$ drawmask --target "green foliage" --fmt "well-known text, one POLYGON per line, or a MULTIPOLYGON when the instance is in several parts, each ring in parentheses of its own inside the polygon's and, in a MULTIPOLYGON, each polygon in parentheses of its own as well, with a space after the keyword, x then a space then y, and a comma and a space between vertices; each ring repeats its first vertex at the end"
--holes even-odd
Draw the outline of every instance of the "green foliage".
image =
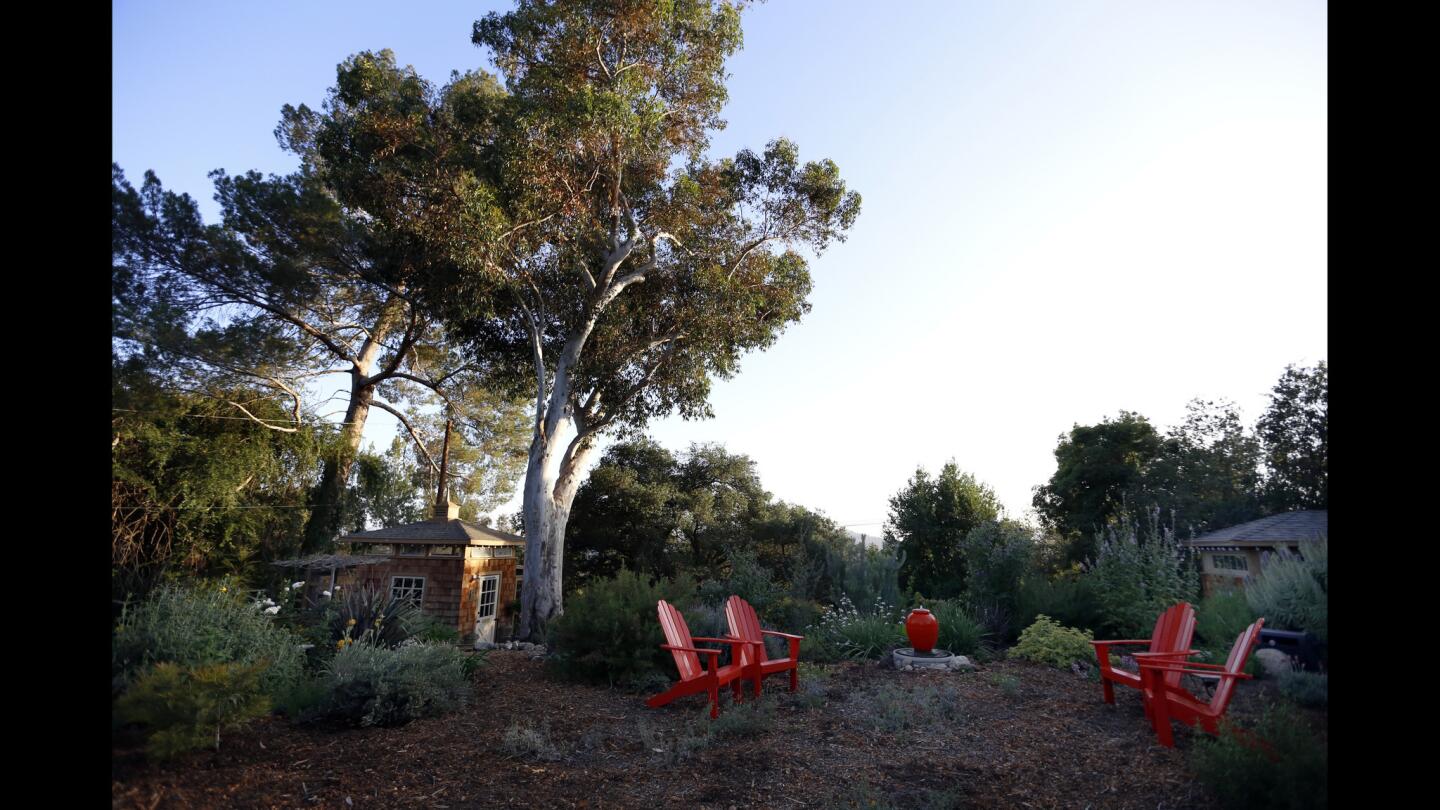
POLYGON ((1221 807, 1234 810, 1281 808, 1322 810, 1328 806, 1328 745, 1305 722, 1298 712, 1281 704, 1267 709, 1249 733, 1239 733, 1227 718, 1221 720, 1221 735, 1215 738, 1197 733, 1190 757, 1190 764, 1199 781, 1209 788, 1221 807))
POLYGON ((1251 624, 1258 618, 1250 607, 1244 594, 1237 591, 1219 591, 1204 598, 1197 608, 1195 635, 1198 643, 1217 648, 1227 648, 1251 624))
POLYGON ((449 644, 429 644, 407 641, 394 649, 370 644, 352 644, 337 652, 326 670, 326 683, 329 694, 323 705, 323 712, 327 717, 365 726, 394 726, 419 718, 443 714, 465 706, 471 694, 471 682, 465 671, 466 654, 449 644))
POLYGON ((886 543, 902 552, 904 562, 900 572, 900 586, 936 598, 946 598, 961 595, 966 584, 966 560, 960 545, 976 526, 998 520, 1000 504, 992 489, 978 481, 972 474, 962 473, 954 462, 949 462, 933 480, 925 470, 919 468, 906 487, 890 499, 890 513, 886 528, 886 543))
POLYGON ((572 593, 566 612, 551 625, 549 640, 555 668, 566 675, 590 682, 631 687, 654 675, 675 679, 672 653, 659 648, 665 641, 657 616, 657 602, 662 599, 675 604, 682 603, 688 595, 685 589, 672 580, 652 580, 623 568, 614 578, 598 580, 572 593))
POLYGON ((1017 643, 1009 652, 1009 657, 1032 661, 1063 669, 1069 668, 1073 662, 1079 661, 1091 664, 1095 662, 1094 649, 1089 642, 1094 639, 1092 633, 1062 626, 1049 617, 1041 615, 1027 628, 1022 632, 1017 643))
POLYGON ((148 729, 147 752, 156 758, 167 759, 185 751, 211 744, 218 750, 222 731, 235 729, 269 712, 270 701, 261 688, 260 677, 269 664, 264 660, 250 664, 220 663, 184 668, 169 662, 159 663, 139 678, 114 706, 117 716, 122 722, 144 724, 148 729))
POLYGON ((1324 673, 1318 673, 1302 671, 1283 672, 1278 679, 1279 689, 1286 697, 1305 707, 1312 708, 1326 708, 1328 704, 1328 676, 1324 673))
POLYGON ((1089 577, 1064 575, 1051 578, 1040 572, 1033 572, 1022 584, 1017 600, 1016 627, 1028 627, 1040 614, 1051 616, 1065 625, 1092 630, 1101 626, 1101 607, 1092 581, 1089 577))
POLYGON ((1266 627, 1310 632, 1323 641, 1328 641, 1328 538, 1321 538, 1302 546, 1302 557, 1283 549, 1263 560, 1261 575, 1247 582, 1245 595, 1250 607, 1257 615, 1266 617, 1266 627))
POLYGON ((1019 607, 1019 596, 1022 582, 1033 569, 1036 555, 1034 533, 1028 526, 1011 521, 983 522, 968 533, 961 545, 961 554, 965 563, 967 596, 971 603, 996 611, 1007 618, 1013 617, 1019 607))
POLYGON ((441 620, 431 616, 422 615, 413 637, 420 641, 430 643, 440 643, 457 644, 461 636, 456 628, 441 620))
POLYGON ((874 612, 862 612, 843 596, 837 606, 824 612, 817 624, 807 629, 801 651, 802 657, 821 662, 829 662, 844 659, 876 659, 905 644, 905 633, 893 610, 883 603, 878 604, 874 612))
POLYGON ((978 651, 987 634, 985 629, 960 602, 939 600, 925 605, 934 615, 938 623, 939 633, 937 647, 957 654, 972 655, 978 651))
POLYGON ((255 665, 267 662, 260 670, 259 682, 266 695, 278 695, 301 677, 304 664, 297 637, 257 606, 235 592, 230 585, 187 587, 166 585, 154 591, 143 603, 125 606, 112 637, 112 691, 117 694, 153 664, 165 662, 189 669, 222 664, 255 665))
MULTIPOLYGON (((249 587, 261 587, 274 570, 262 563, 294 552, 306 513, 292 507, 304 501, 325 442, 323 433, 305 426, 293 433, 272 431, 239 417, 226 402, 191 394, 166 392, 157 373, 139 359, 116 359, 112 363, 112 586, 114 604, 145 598, 154 587, 172 579, 236 575, 250 579, 249 587)), ((245 402, 254 399, 257 392, 238 386, 213 392, 225 399, 245 402)), ((294 418, 267 402, 252 404, 251 411, 263 418, 294 418)))
POLYGON ((773 727, 777 706, 773 694, 767 694, 759 700, 752 700, 728 706, 712 724, 712 731, 717 738, 746 740, 753 739, 768 732, 773 727))
POLYGON ((327 614, 328 644, 342 649, 357 643, 361 643, 394 648, 426 626, 427 619, 409 600, 396 600, 388 589, 362 586, 345 590, 340 597, 331 599, 335 612, 327 614))
POLYGON ((1033 505, 1046 524, 1066 538, 1068 561, 1078 562, 1094 555, 1098 549, 1088 541, 1124 508, 1124 494, 1141 481, 1145 465, 1160 453, 1161 438, 1154 427, 1140 414, 1123 411, 1113 420, 1106 418, 1099 425, 1087 426, 1075 425, 1069 433, 1060 436, 1054 453, 1058 468, 1047 483, 1036 489, 1033 505))
POLYGON ((1314 368, 1287 367, 1272 391, 1270 405, 1257 422, 1256 431, 1262 444, 1267 475, 1264 487, 1265 504, 1273 513, 1301 509, 1325 509, 1328 505, 1328 366, 1322 359, 1314 368))
POLYGON ((749 602, 761 618, 769 618, 771 606, 778 601, 782 592, 773 579, 771 572, 759 562, 753 551, 734 550, 725 555, 730 573, 722 580, 707 580, 700 585, 700 599, 711 604, 722 604, 731 595, 737 595, 749 602))
POLYGON ((1142 541, 1137 523, 1123 512, 1117 525, 1109 527, 1097 537, 1099 551, 1095 560, 1089 565, 1086 576, 1091 579, 1101 611, 1102 628, 1120 638, 1145 638, 1152 631, 1156 617, 1177 602, 1194 600, 1198 590, 1198 574, 1185 549, 1176 539, 1172 528, 1160 526, 1158 510, 1150 513, 1148 530, 1142 541))

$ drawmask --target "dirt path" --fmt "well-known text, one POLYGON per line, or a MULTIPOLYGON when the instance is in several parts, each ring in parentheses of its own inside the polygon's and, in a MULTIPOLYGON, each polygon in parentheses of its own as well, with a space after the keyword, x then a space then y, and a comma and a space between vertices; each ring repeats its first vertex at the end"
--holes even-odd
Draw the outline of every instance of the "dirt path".
MULTIPOLYGON (((782 677, 769 679, 763 704, 723 705, 721 722, 709 723, 701 696, 657 710, 646 709, 640 696, 559 681, 525 653, 496 651, 478 674, 474 704, 456 714, 391 729, 329 730, 294 726, 275 717, 228 737, 221 752, 196 752, 164 765, 149 765, 136 749, 115 750, 112 761, 112 806, 119 808, 220 807, 410 807, 723 808, 862 807, 1199 808, 1210 802, 1184 769, 1189 733, 1177 725, 1177 750, 1156 745, 1134 690, 1117 690, 1117 706, 1103 705, 1098 684, 1058 670, 1004 661, 972 673, 900 673, 871 664, 846 664, 804 671, 800 693, 786 694, 782 677)), ((1234 711, 1258 705, 1263 685, 1245 683, 1234 711)))

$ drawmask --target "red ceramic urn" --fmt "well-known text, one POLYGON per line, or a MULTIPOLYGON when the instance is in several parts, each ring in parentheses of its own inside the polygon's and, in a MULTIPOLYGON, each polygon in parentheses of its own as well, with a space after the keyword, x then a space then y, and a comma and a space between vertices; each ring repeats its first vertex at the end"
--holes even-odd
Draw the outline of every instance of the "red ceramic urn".
POLYGON ((938 621, 932 613, 923 607, 912 610, 907 619, 905 625, 907 635, 915 652, 921 654, 929 654, 934 647, 938 639, 938 621))

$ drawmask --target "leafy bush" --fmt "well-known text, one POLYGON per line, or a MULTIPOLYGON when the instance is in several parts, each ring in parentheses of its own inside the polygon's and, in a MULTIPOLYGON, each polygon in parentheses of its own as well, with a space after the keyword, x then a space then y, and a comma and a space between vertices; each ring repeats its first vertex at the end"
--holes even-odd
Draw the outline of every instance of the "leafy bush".
POLYGON ((1036 571, 1022 583, 1018 598, 1017 612, 1014 618, 1017 629, 1029 626, 1040 615, 1050 616, 1067 626, 1093 630, 1100 626, 1101 613, 1091 580, 1085 577, 1065 577, 1052 579, 1036 571))
MULTIPOLYGON (((666 642, 657 617, 657 602, 662 599, 678 604, 686 601, 687 590, 672 580, 652 581, 632 571, 623 568, 614 578, 593 581, 568 596, 565 613, 551 624, 549 641, 555 667, 564 674, 586 681, 634 688, 657 677, 673 681, 675 674, 672 654, 658 646, 666 642)), ((705 635, 693 629, 691 635, 705 635)))
POLYGON ((938 623, 939 636, 937 643, 938 647, 956 654, 971 655, 977 652, 987 632, 965 607, 954 601, 943 600, 931 603, 929 608, 935 616, 938 623))
POLYGON ((1328 678, 1327 674, 1302 671, 1294 671, 1281 674, 1277 682, 1281 693, 1302 706, 1313 708, 1325 708, 1328 704, 1328 678))
POLYGON ((147 752, 156 758, 167 759, 179 753, 213 743, 218 751, 221 731, 238 728, 269 711, 270 702, 261 687, 261 677, 268 667, 268 662, 261 661, 251 664, 220 663, 193 667, 182 667, 170 662, 161 662, 138 679, 116 703, 116 713, 121 722, 145 724, 148 728, 147 752))
POLYGON ((1219 649, 1227 649, 1242 632, 1257 618, 1243 593, 1232 591, 1220 591, 1204 598, 1197 608, 1195 633, 1202 644, 1219 649))
POLYGON ((1245 594, 1251 608, 1258 616, 1265 616, 1267 627, 1310 632, 1323 641, 1328 641, 1328 539, 1323 539, 1304 545, 1303 558, 1284 550, 1270 556, 1263 562, 1261 576, 1248 583, 1245 594))
POLYGON ((1094 649, 1089 642, 1094 638, 1092 632, 1064 627, 1046 615, 1040 615, 1032 625, 1022 632, 1017 643, 1009 652, 1009 657, 1033 661, 1064 669, 1069 668, 1074 661, 1094 663, 1094 649))
POLYGON ((1328 753, 1326 745, 1293 710, 1280 704, 1267 709, 1250 733, 1240 732, 1227 720, 1222 720, 1220 736, 1196 735, 1189 762, 1199 780, 1213 792, 1221 807, 1242 810, 1250 808, 1301 808, 1321 810, 1328 806, 1328 753))
POLYGON ((365 726, 389 726, 402 724, 416 718, 440 715, 463 706, 471 694, 470 682, 465 673, 465 653, 450 645, 408 641, 393 649, 369 644, 352 644, 337 652, 328 666, 326 684, 329 692, 322 711, 327 717, 365 726))
POLYGON ((1159 526, 1159 511, 1151 512, 1148 535, 1142 542, 1136 523, 1123 513, 1119 523, 1100 532, 1098 557, 1089 565, 1086 576, 1092 580, 1101 612, 1102 626, 1119 638, 1145 638, 1152 632, 1156 617, 1169 607, 1180 601, 1193 601, 1198 590, 1198 574, 1171 528, 1159 526))
POLYGON ((164 586, 153 591, 143 603, 124 607, 112 639, 112 692, 117 695, 139 675, 161 661, 172 663, 185 670, 222 664, 250 665, 269 662, 260 675, 260 686, 266 695, 278 695, 303 676, 304 658, 299 639, 286 628, 276 624, 274 618, 225 585, 202 587, 164 586))
POLYGON ((437 643, 458 644, 461 636, 456 628, 435 617, 422 615, 417 627, 412 637, 422 642, 437 643))

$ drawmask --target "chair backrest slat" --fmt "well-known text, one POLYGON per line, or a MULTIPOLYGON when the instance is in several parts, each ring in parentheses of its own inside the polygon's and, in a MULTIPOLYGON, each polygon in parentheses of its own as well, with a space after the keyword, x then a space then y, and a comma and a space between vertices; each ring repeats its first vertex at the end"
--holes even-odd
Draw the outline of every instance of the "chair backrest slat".
MULTIPOLYGON (((770 660, 764 644, 764 639, 756 612, 747 601, 733 594, 726 602, 726 614, 731 634, 746 641, 760 641, 759 654, 761 663, 770 660)), ((742 650, 742 663, 748 666, 752 663, 753 645, 746 644, 742 650)))
MULTIPOLYGON (((1164 611, 1157 620, 1151 639, 1150 652, 1174 652, 1187 650, 1192 640, 1196 619, 1194 608, 1186 602, 1181 602, 1164 611)), ((1178 687, 1182 676, 1180 672, 1168 672, 1163 676, 1167 686, 1178 687)))
MULTIPOLYGON (((690 632, 682 614, 665 600, 660 600, 657 604, 657 611, 662 629, 668 644, 681 647, 694 647, 690 632)), ((684 651, 671 650, 682 681, 691 679, 700 675, 703 671, 696 653, 684 651)))
MULTIPOLYGON (((1225 665, 1225 671, 1232 674, 1239 673, 1243 670, 1258 641, 1264 621, 1261 617, 1238 636, 1225 665)), ((1210 703, 1210 710, 1217 715, 1224 712, 1233 693, 1237 678, 1222 678, 1210 703)))

